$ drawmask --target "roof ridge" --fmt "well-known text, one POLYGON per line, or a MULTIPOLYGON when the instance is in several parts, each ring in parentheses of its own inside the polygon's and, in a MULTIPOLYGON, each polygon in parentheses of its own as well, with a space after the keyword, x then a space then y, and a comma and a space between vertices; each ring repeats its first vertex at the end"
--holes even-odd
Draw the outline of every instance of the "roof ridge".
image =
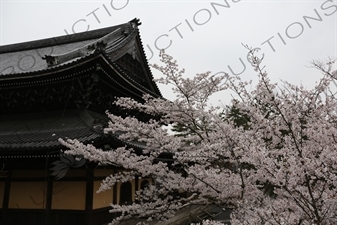
POLYGON ((46 47, 70 43, 100 38, 106 35, 119 28, 132 23, 136 23, 137 26, 141 24, 138 19, 135 18, 129 22, 109 27, 102 28, 78 33, 70 34, 54 37, 49 38, 30 41, 12 44, 4 45, 0 46, 0 54, 4 53, 20 51, 46 47))

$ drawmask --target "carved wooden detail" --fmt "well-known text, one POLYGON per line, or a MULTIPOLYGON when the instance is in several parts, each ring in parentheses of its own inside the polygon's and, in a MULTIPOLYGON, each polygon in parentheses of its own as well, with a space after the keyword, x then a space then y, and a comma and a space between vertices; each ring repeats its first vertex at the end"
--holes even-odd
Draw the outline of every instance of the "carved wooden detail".
POLYGON ((98 76, 95 72, 81 77, 74 78, 65 82, 55 83, 47 83, 44 85, 13 89, 3 90, 0 93, 0 114, 8 114, 22 112, 27 112, 51 110, 57 110, 73 108, 89 109, 96 109, 93 111, 99 111, 103 113, 107 110, 118 113, 119 110, 114 107, 112 103, 122 94, 113 87, 109 86, 98 80, 98 76))

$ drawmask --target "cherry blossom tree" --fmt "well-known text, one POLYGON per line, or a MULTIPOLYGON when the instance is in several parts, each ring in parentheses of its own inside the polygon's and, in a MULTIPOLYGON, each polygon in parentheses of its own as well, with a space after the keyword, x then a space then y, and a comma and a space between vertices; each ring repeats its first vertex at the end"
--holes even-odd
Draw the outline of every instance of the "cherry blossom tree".
MULTIPOLYGON (((226 209, 232 209, 231 224, 279 224, 327 225, 337 224, 337 100, 330 89, 337 78, 337 74, 332 71, 333 61, 326 64, 313 63, 324 73, 311 90, 285 82, 280 85, 271 82, 267 74, 261 66, 261 60, 250 50, 251 61, 257 74, 258 80, 257 84, 241 80, 240 76, 223 75, 214 77, 210 72, 198 74, 192 78, 184 78, 184 70, 180 69, 172 57, 161 51, 163 66, 153 65, 165 75, 158 82, 172 85, 176 100, 157 99, 147 95, 142 103, 129 98, 119 98, 115 104, 123 109, 139 111, 154 118, 146 121, 132 116, 121 117, 108 113, 110 119, 109 126, 105 132, 117 135, 126 142, 140 142, 144 145, 138 149, 133 149, 127 146, 108 151, 98 149, 91 145, 85 145, 76 140, 60 140, 68 149, 67 154, 82 155, 88 160, 124 168, 122 172, 111 175, 104 179, 99 191, 103 191, 109 189, 118 182, 126 182, 137 177, 152 178, 153 182, 143 190, 137 191, 137 201, 130 205, 112 205, 111 212, 121 213, 112 223, 133 217, 161 220, 167 220, 184 207, 197 204, 201 205, 214 204, 226 209), (229 89, 234 96, 228 108, 209 105, 209 99, 212 94, 229 89), (173 125, 175 132, 170 129, 173 125)), ((212 224, 211 220, 204 224, 212 224)))

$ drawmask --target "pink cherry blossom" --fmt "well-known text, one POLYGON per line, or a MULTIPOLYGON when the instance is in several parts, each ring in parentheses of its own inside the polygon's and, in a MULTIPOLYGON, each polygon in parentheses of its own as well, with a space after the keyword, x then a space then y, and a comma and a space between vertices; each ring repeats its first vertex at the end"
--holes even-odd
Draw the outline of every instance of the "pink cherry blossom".
MULTIPOLYGON (((156 99, 148 95, 144 95, 144 104, 129 98, 120 98, 115 103, 118 107, 137 110, 154 117, 150 120, 143 121, 131 115, 125 118, 108 113, 110 120, 109 126, 105 131, 111 134, 119 134, 119 138, 127 142, 136 141, 144 143, 141 154, 128 146, 108 151, 98 149, 91 145, 85 145, 76 140, 60 140, 68 149, 67 154, 82 155, 88 160, 124 168, 125 172, 110 175, 103 182, 99 191, 107 190, 117 183, 132 180, 135 176, 152 178, 154 182, 145 189, 137 192, 137 201, 130 205, 111 205, 111 212, 120 212, 121 216, 114 220, 112 224, 133 217, 141 217, 150 220, 166 220, 174 216, 175 212, 187 206, 199 204, 204 205, 213 204, 234 210, 231 215, 232 224, 305 225, 332 225, 337 223, 337 100, 329 89, 337 79, 336 73, 332 71, 333 62, 326 65, 314 63, 323 73, 313 90, 285 82, 281 84, 273 83, 261 66, 261 61, 251 51, 251 60, 258 77, 258 83, 253 88, 251 82, 244 81, 238 76, 226 75, 215 77, 209 72, 198 74, 193 78, 184 78, 185 70, 180 69, 171 56, 161 51, 161 60, 164 66, 152 65, 165 75, 156 82, 174 85, 175 100, 156 99), (227 109, 210 105, 208 100, 214 93, 229 89, 234 97, 227 109), (172 132, 167 125, 180 127, 182 132, 172 132), (237 109, 236 117, 230 116, 230 109, 237 109)), ((220 224, 219 222, 204 221, 203 225, 220 224)))

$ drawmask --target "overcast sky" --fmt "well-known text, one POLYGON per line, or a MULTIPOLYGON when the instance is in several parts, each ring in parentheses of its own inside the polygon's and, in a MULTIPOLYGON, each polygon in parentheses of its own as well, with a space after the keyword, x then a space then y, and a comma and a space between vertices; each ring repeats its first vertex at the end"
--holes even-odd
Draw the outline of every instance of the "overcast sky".
MULTIPOLYGON (((127 22, 136 17, 143 23, 139 28, 146 54, 150 63, 158 63, 158 48, 167 48, 167 52, 176 58, 179 64, 187 70, 186 76, 192 76, 196 73, 210 71, 214 74, 221 72, 234 73, 246 80, 251 79, 256 80, 256 76, 246 58, 247 52, 242 43, 252 47, 261 48, 260 55, 264 54, 264 64, 273 81, 287 80, 295 84, 301 84, 311 88, 321 76, 319 72, 309 67, 312 60, 323 60, 329 57, 337 58, 337 0, 290 1, 264 0, 256 1, 252 0, 204 1, 189 0, 179 1, 169 0, 165 1, 157 0, 139 1, 141 0, 98 1, 60 0, 56 1, 0 0, 0 26, 1 30, 0 44, 4 45, 52 37, 111 26, 127 22)), ((215 101, 229 99, 225 92, 215 96, 215 101)), ((165 97, 171 98, 171 93, 168 88, 160 86, 165 97)), ((156 78, 161 74, 152 69, 156 78)))

